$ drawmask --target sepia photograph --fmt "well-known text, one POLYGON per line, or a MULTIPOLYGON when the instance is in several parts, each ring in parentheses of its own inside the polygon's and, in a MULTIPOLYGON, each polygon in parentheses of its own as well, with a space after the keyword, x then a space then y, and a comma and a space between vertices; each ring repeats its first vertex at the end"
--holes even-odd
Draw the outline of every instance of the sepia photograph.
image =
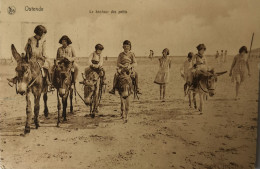
POLYGON ((260 121, 259 117, 260 39, 260 0, 254 0, 185 0, 70 0, 0 0, 0 169, 260 169, 260 121))

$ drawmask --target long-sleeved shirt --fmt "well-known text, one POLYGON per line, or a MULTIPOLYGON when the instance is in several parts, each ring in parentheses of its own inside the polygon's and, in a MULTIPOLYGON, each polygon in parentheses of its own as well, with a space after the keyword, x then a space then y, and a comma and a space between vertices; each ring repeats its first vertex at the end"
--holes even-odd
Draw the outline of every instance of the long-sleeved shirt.
POLYGON ((88 61, 89 65, 93 65, 92 60, 96 61, 97 62, 99 63, 95 64, 94 63, 95 67, 102 67, 103 65, 103 56, 101 54, 99 55, 95 52, 91 53, 89 56, 89 60, 88 61))
POLYGON ((74 61, 75 57, 76 57, 75 52, 72 46, 68 45, 70 46, 68 46, 65 48, 62 46, 58 48, 57 53, 56 59, 59 60, 63 58, 66 58, 71 61, 74 61))
POLYGON ((132 52, 124 53, 126 52, 121 52, 118 57, 117 63, 117 67, 122 68, 123 66, 127 66, 131 65, 133 66, 137 66, 136 57, 135 59, 135 54, 132 52))

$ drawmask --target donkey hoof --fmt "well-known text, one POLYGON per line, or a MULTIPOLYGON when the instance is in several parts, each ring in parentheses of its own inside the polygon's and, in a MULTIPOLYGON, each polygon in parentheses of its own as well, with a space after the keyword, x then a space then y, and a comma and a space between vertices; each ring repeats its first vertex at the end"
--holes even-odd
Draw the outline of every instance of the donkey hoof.
POLYGON ((63 122, 66 122, 67 120, 67 118, 65 118, 64 117, 63 122))
POLYGON ((56 126, 56 127, 60 127, 59 121, 56 126))
POLYGON ((26 128, 25 127, 24 134, 29 134, 30 132, 30 128, 26 128))
POLYGON ((124 124, 127 123, 128 120, 124 120, 123 124, 124 122, 124 124))
POLYGON ((39 123, 36 123, 35 125, 37 130, 40 126, 39 123))
POLYGON ((93 112, 91 115, 92 118, 95 118, 95 114, 93 112))

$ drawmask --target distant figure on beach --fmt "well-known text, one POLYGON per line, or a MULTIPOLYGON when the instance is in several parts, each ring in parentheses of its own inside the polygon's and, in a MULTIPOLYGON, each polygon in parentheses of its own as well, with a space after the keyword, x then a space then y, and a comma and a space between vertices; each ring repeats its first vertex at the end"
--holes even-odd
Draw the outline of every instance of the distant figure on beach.
POLYGON ((108 60, 108 57, 106 55, 105 60, 108 60))
POLYGON ((159 84, 160 86, 160 100, 162 100, 162 102, 165 102, 165 99, 166 85, 169 81, 169 70, 171 67, 171 62, 170 58, 168 58, 169 53, 169 49, 165 48, 162 52, 163 56, 159 58, 159 70, 155 78, 154 83, 159 84))
POLYGON ((224 54, 222 49, 221 52, 221 56, 220 54, 221 58, 220 56, 220 62, 224 62, 224 54))
POLYGON ((217 61, 218 64, 219 62, 219 52, 217 50, 215 57, 215 58, 217 61))
POLYGON ((225 50, 223 62, 226 62, 227 56, 227 50, 225 50))
POLYGON ((153 50, 150 50, 150 51, 149 57, 152 61, 154 54, 153 50))
POLYGON ((247 48, 246 46, 242 46, 239 50, 239 54, 234 57, 233 62, 231 66, 229 77, 230 75, 232 78, 232 82, 236 82, 236 87, 235 89, 236 93, 235 100, 239 100, 239 91, 242 81, 243 83, 246 77, 246 68, 248 72, 248 76, 250 77, 250 69, 248 61, 248 57, 247 52, 248 54, 247 48))
POLYGON ((193 66, 192 61, 192 60, 194 56, 195 55, 191 52, 189 52, 187 58, 181 67, 180 70, 181 75, 185 81, 184 88, 184 96, 188 95, 187 94, 187 89, 189 84, 186 82, 190 81, 189 78, 190 78, 189 73, 190 75, 193 66))

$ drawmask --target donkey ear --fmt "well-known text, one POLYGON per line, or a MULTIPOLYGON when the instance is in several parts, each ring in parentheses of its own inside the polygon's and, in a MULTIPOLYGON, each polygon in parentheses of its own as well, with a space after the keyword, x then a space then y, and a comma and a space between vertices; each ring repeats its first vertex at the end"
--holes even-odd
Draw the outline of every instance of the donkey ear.
POLYGON ((17 51, 14 45, 12 43, 11 48, 12 54, 14 58, 17 62, 21 60, 23 58, 21 56, 17 51))
POLYGON ((224 74, 228 72, 226 71, 222 72, 217 72, 216 75, 219 76, 224 74))

